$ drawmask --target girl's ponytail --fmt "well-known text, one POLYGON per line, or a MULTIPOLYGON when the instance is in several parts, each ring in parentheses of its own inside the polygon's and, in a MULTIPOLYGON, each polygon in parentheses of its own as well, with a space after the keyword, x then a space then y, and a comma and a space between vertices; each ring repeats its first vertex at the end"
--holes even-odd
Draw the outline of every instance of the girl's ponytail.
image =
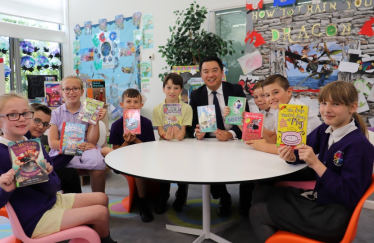
POLYGON ((356 112, 355 111, 352 115, 352 116, 357 122, 360 126, 361 132, 368 138, 369 138, 368 131, 367 127, 361 116, 356 112))

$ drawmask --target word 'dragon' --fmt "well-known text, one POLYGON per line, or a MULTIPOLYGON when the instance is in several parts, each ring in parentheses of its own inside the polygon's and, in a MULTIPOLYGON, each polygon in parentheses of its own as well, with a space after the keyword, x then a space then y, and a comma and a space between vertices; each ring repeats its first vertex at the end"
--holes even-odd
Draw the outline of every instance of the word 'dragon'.
POLYGON ((261 35, 261 34, 255 31, 255 29, 251 32, 252 31, 248 31, 248 32, 245 39, 245 43, 247 43, 250 39, 250 43, 252 44, 254 40, 255 40, 254 46, 255 47, 259 47, 261 45, 266 43, 264 39, 261 35), (253 39, 256 38, 256 39, 257 40, 253 39))

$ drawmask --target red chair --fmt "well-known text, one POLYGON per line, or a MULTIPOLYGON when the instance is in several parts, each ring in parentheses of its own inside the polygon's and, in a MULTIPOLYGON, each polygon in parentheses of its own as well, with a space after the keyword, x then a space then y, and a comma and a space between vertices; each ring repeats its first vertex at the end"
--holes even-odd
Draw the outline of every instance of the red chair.
MULTIPOLYGON (((0 239, 0 243, 21 243, 23 242, 19 240, 13 235, 7 237, 6 238, 0 239)), ((1 208, 0 209, 0 216, 4 217, 9 218, 8 215, 8 213, 5 207, 1 208)))
MULTIPOLYGON (((356 235, 360 213, 362 209, 363 205, 367 199, 374 191, 374 175, 372 175, 372 182, 370 186, 358 203, 353 213, 346 231, 341 243, 351 243, 354 239, 356 235)), ((267 240, 266 243, 321 243, 320 241, 316 241, 299 235, 283 231, 278 231, 267 240)))
MULTIPOLYGON (((73 243, 100 243, 101 241, 99 235, 94 230, 87 226, 80 226, 65 230, 40 238, 36 239, 32 239, 27 236, 26 235, 11 204, 8 202, 6 205, 6 207, 9 217, 13 233, 17 238, 23 240, 20 242, 29 243, 45 243, 58 242, 67 240, 72 239, 68 242, 73 243)), ((6 242, 9 243, 11 242, 6 242)))

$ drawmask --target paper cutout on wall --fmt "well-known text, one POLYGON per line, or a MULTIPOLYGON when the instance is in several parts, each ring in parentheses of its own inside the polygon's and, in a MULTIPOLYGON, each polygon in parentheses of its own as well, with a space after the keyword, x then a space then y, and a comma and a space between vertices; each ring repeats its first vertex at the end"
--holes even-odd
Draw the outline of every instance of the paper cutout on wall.
POLYGON ((20 45, 21 50, 23 54, 30 55, 34 52, 34 48, 33 44, 29 41, 21 41, 19 45, 20 45))
POLYGON ((139 27, 140 23, 141 16, 142 16, 141 12, 136 12, 133 14, 132 21, 133 25, 137 27, 139 27))
POLYGON ((242 86, 244 92, 252 95, 253 91, 252 89, 255 84, 259 79, 259 77, 258 76, 246 75, 240 75, 238 84, 242 86))
POLYGON ((142 30, 134 30, 133 33, 134 38, 134 42, 136 46, 140 46, 143 45, 143 34, 142 30))
POLYGON ((357 113, 361 113, 369 110, 369 107, 366 99, 363 93, 361 92, 359 92, 358 95, 358 104, 357 113))
POLYGON ((107 19, 99 19, 99 30, 103 32, 106 32, 107 30, 107 19))
POLYGON ((85 35, 91 35, 92 33, 92 22, 90 21, 86 21, 88 22, 84 22, 84 25, 85 35))
POLYGON ((40 53, 45 52, 49 52, 49 48, 48 48, 46 43, 43 41, 39 41, 35 44, 34 48, 34 52, 38 52, 40 53))
POLYGON ((340 62, 338 70, 342 72, 345 72, 354 73, 358 71, 359 65, 358 63, 344 62, 342 62, 344 61, 340 62))
POLYGON ((136 48, 133 41, 129 41, 127 42, 121 42, 118 44, 119 48, 119 55, 120 57, 125 56, 134 56, 135 54, 136 48))
POLYGON ((149 14, 144 14, 142 18, 143 26, 143 30, 147 30, 154 29, 153 17, 153 13, 147 13, 149 14))
POLYGON ((45 69, 47 69, 49 66, 50 60, 49 62, 48 58, 42 55, 39 55, 36 59, 36 67, 39 71, 44 68, 45 69))
POLYGON ((119 15, 115 16, 115 29, 118 30, 124 29, 124 21, 122 13, 121 15, 119 15))
POLYGON ((374 127, 374 118, 370 118, 372 119, 368 119, 368 121, 371 127, 374 127))
POLYGON ((263 0, 246 0, 246 10, 249 10, 262 9, 263 4, 263 0))
POLYGON ((82 33, 81 28, 79 24, 76 24, 74 28, 74 31, 76 35, 76 37, 80 36, 82 33))
POLYGON ((293 0, 274 0, 273 5, 273 7, 283 6, 287 5, 291 5, 295 3, 297 1, 293 0))
POLYGON ((248 31, 245 39, 245 43, 246 43, 250 40, 251 45, 254 41, 254 47, 258 47, 263 44, 267 44, 266 43, 264 39, 261 34, 255 31, 255 29, 252 31, 248 31))
POLYGON ((363 79, 359 79, 354 82, 354 84, 355 88, 359 91, 357 92, 362 92, 366 95, 369 95, 371 92, 371 90, 369 86, 368 85, 368 81, 362 80, 363 79))
POLYGON ((152 77, 152 72, 151 61, 142 61, 140 65, 141 65, 141 76, 142 78, 147 77, 152 77))
POLYGON ((258 68, 262 66, 262 57, 259 51, 254 51, 256 52, 246 54, 246 55, 238 59, 237 59, 242 69, 244 74, 247 74, 258 68))
POLYGON ((151 91, 150 90, 150 84, 149 79, 142 79, 141 82, 141 89, 142 93, 147 92, 151 91))
POLYGON ((372 27, 374 23, 374 17, 371 17, 371 19, 365 22, 363 26, 358 34, 369 36, 374 36, 374 31, 372 27))
POLYGON ((74 70, 80 69, 81 60, 80 56, 74 56, 73 59, 74 70))
POLYGON ((6 54, 9 49, 9 41, 2 37, 0 37, 0 52, 6 54))
POLYGON ((34 68, 33 67, 35 66, 35 62, 34 58, 33 58, 30 56, 26 56, 22 57, 20 61, 21 67, 22 70, 26 71, 33 72, 34 68))
POLYGON ((75 40, 74 42, 73 40, 73 54, 79 54, 80 52, 80 42, 79 40, 75 40))
POLYGON ((154 47, 154 37, 152 32, 148 32, 150 33, 144 33, 144 38, 143 49, 150 49, 154 47))
POLYGON ((359 64, 358 73, 370 73, 374 71, 374 61, 362 61, 365 60, 370 60, 372 56, 368 55, 362 56, 355 54, 350 54, 350 57, 349 62, 359 64))
POLYGON ((365 75, 362 75, 361 78, 368 82, 368 83, 373 84, 374 84, 374 80, 365 75))

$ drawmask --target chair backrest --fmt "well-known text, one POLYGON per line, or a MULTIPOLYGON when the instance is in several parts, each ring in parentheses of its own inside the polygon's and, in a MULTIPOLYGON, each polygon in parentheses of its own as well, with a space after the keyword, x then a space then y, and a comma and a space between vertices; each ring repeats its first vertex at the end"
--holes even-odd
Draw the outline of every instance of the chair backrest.
POLYGON ((373 193, 374 193, 374 175, 372 175, 372 182, 370 186, 361 199, 357 205, 351 217, 350 221, 343 239, 340 243, 348 243, 352 242, 355 238, 357 232, 358 222, 361 210, 362 210, 363 205, 369 196, 373 193))
POLYGON ((7 210, 13 233, 16 238, 21 240, 24 242, 25 242, 30 239, 28 238, 24 232, 24 231, 13 208, 9 202, 5 205, 5 206, 7 210))
POLYGON ((99 131, 100 135, 99 139, 98 144, 100 147, 103 146, 106 140, 107 136, 107 130, 105 125, 104 122, 100 121, 99 122, 99 131))

